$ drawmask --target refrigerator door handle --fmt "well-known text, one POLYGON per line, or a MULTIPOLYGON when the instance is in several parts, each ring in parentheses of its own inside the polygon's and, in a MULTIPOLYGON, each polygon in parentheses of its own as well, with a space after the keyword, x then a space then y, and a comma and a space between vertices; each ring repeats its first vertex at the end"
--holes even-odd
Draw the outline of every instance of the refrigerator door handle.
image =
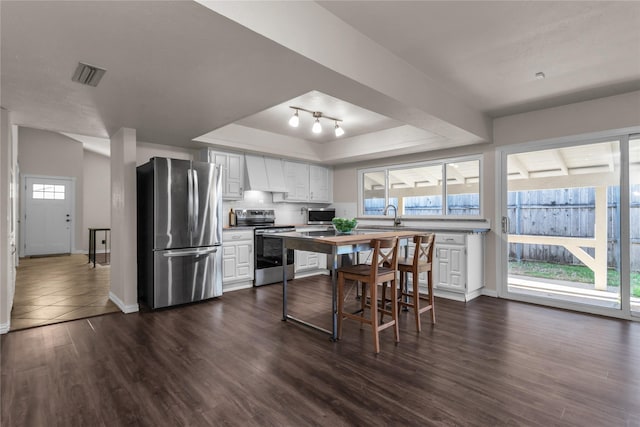
POLYGON ((198 175, 197 170, 193 169, 191 171, 192 175, 193 187, 193 231, 196 232, 199 230, 199 192, 198 175))
POLYGON ((214 248, 195 249, 177 250, 167 251, 162 255, 165 257, 172 257, 193 256, 200 256, 209 255, 217 252, 219 247, 212 247, 214 248))
POLYGON ((194 198, 193 191, 193 180, 192 169, 187 169, 188 187, 188 196, 187 209, 188 225, 187 223, 188 232, 191 233, 193 229, 193 196, 194 198))

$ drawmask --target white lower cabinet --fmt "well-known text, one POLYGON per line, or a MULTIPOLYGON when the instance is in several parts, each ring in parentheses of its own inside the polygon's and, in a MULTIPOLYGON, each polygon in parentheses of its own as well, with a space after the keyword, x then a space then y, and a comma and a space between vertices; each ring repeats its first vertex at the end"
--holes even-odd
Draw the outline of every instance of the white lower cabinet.
MULTIPOLYGON (((484 235, 476 233, 447 233, 435 232, 436 236, 432 264, 433 268, 434 292, 435 296, 462 301, 469 301, 481 295, 484 284, 483 255, 484 249, 483 245, 484 235)), ((420 293, 428 294, 427 279, 427 273, 420 273, 419 278, 420 293)), ((408 257, 413 257, 414 251, 414 245, 411 241, 407 249, 408 257)), ((364 262, 370 252, 363 252, 360 256, 359 262, 364 262)), ((400 256, 404 256, 404 248, 400 248, 400 256)), ((411 284, 412 278, 410 273, 408 279, 411 284)))
POLYGON ((295 271, 296 277, 300 277, 304 275, 318 274, 326 272, 327 267, 327 258, 326 254, 303 251, 295 251, 295 271))
POLYGON ((484 282, 483 259, 483 243, 484 235, 475 233, 471 234, 459 233, 436 233, 433 264, 434 290, 435 295, 463 301, 468 301, 480 295, 484 282))
POLYGON ((254 278, 254 235, 253 230, 224 230, 223 235, 223 292, 225 292, 252 287, 254 278))
MULTIPOLYGON (((322 253, 311 252, 296 250, 295 255, 294 270, 296 279, 297 278, 321 274, 328 274, 327 265, 327 255, 322 253)), ((328 227, 298 227, 295 231, 316 231, 320 229, 325 229, 328 227)))

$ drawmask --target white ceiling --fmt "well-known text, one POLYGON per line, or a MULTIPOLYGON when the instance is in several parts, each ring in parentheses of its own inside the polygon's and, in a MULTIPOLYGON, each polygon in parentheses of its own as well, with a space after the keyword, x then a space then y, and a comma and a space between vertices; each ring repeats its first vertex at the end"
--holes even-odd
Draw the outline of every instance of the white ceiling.
POLYGON ((479 110, 495 117, 586 100, 640 89, 640 4, 636 2, 604 1, 387 1, 321 1, 322 6, 374 41, 410 63, 479 110), (545 72, 546 80, 535 80, 535 73, 545 72))
POLYGON ((121 127, 135 128, 140 141, 183 146, 199 146, 193 139, 206 134, 222 145, 235 146, 242 142, 253 151, 276 152, 273 142, 280 134, 287 142, 299 145, 292 156, 331 164, 491 141, 491 117, 606 96, 640 89, 640 2, 339 2, 201 2, 180 1, 26 2, 1 1, 0 5, 1 33, 1 106, 10 111, 14 124, 106 139, 121 127), (318 139, 304 133, 304 119, 297 130, 287 126, 290 104, 344 118, 345 135, 336 142, 327 131, 318 139), (108 69, 98 88, 84 87, 70 80, 79 60, 108 69), (533 75, 542 70, 548 77, 540 82, 533 75), (317 149, 318 141, 331 150, 317 149))
POLYGON ((300 138, 312 142, 328 142, 336 140, 334 129, 335 122, 327 119, 320 119, 323 131, 319 134, 312 133, 311 129, 315 119, 311 113, 299 111, 299 124, 297 128, 291 127, 288 123, 294 112, 290 107, 301 107, 309 111, 320 112, 327 116, 342 120, 340 125, 345 132, 343 138, 351 137, 401 126, 403 123, 365 109, 315 90, 238 121, 239 125, 245 126, 270 132, 300 138))

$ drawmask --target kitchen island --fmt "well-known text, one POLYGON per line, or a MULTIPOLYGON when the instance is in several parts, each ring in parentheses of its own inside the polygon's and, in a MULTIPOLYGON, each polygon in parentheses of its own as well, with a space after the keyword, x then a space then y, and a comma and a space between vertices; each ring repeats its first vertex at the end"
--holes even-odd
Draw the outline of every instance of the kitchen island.
POLYGON ((415 231, 403 230, 386 231, 376 230, 354 230, 352 234, 337 234, 332 231, 319 231, 274 233, 264 237, 283 239, 283 265, 287 263, 287 250, 290 249, 321 253, 330 255, 329 260, 332 279, 332 331, 325 329, 288 314, 287 309, 287 278, 283 273, 283 291, 282 296, 283 302, 283 321, 289 320, 329 334, 332 340, 337 340, 337 280, 338 256, 371 250, 370 241, 374 239, 398 237, 401 245, 407 246, 407 239, 417 234, 415 231))

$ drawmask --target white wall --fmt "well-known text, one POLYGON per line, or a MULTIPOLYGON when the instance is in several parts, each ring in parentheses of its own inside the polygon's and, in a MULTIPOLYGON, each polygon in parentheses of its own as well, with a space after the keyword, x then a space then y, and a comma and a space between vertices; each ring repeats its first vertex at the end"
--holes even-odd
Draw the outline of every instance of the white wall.
POLYGON ((110 167, 111 171, 111 195, 110 199, 111 209, 111 274, 110 299, 125 313, 138 312, 137 277, 137 261, 136 178, 136 130, 127 128, 122 128, 110 139, 111 157, 110 167))
POLYGON ((197 159, 197 150, 151 143, 143 142, 137 142, 136 147, 136 162, 137 166, 141 165, 149 161, 150 158, 155 157, 162 157, 178 159, 191 160, 197 159))
POLYGON ((18 137, 18 158, 21 176, 28 174, 36 175, 74 177, 76 181, 75 194, 75 201, 74 230, 75 238, 72 250, 80 250, 86 246, 83 240, 83 149, 82 144, 59 133, 23 127, 20 127, 18 137))
POLYGON ((630 93, 552 108, 498 118, 494 120, 494 141, 497 146, 550 139, 571 138, 581 135, 592 137, 604 133, 613 133, 640 125, 640 90, 630 93))
POLYGON ((110 213, 110 199, 111 195, 110 180, 110 158, 84 149, 83 160, 83 203, 82 250, 88 251, 88 243, 89 235, 88 228, 111 228, 110 213))

